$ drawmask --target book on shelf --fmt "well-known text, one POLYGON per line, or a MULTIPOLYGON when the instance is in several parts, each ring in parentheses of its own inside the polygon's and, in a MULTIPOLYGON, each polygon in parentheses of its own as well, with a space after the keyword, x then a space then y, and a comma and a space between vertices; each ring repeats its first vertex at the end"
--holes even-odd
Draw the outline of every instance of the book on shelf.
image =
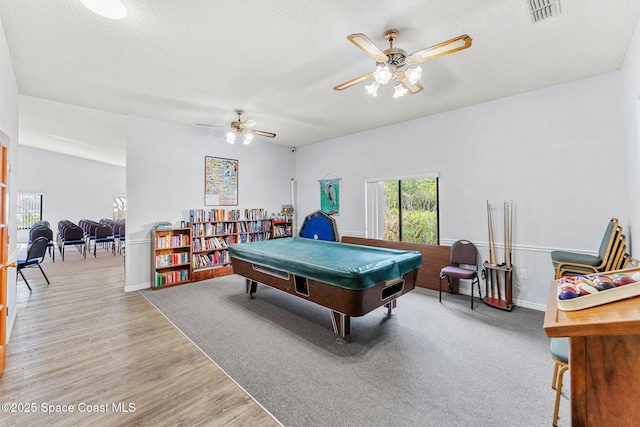
POLYGON ((240 209, 193 209, 189 210, 189 222, 194 223, 219 222, 227 221, 256 220, 264 220, 268 219, 268 212, 261 208, 256 208, 254 209, 245 209, 241 211, 240 209))
POLYGON ((216 236, 207 238, 199 237, 194 239, 193 246, 194 251, 214 250, 217 249, 226 248, 228 245, 224 238, 216 236))
POLYGON ((155 280, 155 287, 173 284, 183 282, 189 280, 189 269, 182 269, 166 272, 156 273, 155 280))
POLYGON ((275 237, 290 237, 291 235, 291 226, 287 224, 281 224, 283 225, 274 226, 273 231, 274 238, 275 237))
POLYGON ((241 219, 240 215, 241 211, 238 209, 211 209, 207 210, 203 209, 193 209, 189 211, 189 216, 190 222, 206 222, 229 221, 236 221, 241 219))
POLYGON ((181 247, 188 246, 190 245, 190 238, 188 234, 182 233, 183 234, 169 235, 164 235, 156 236, 156 248, 161 249, 181 247))
POLYGON ((189 264, 189 254, 185 252, 186 253, 175 253, 162 255, 158 255, 155 257, 156 263, 156 268, 161 267, 168 267, 176 265, 185 264, 189 264))
POLYGON ((214 266, 221 265, 225 265, 230 263, 230 258, 228 250, 219 251, 213 252, 209 254, 194 254, 192 264, 193 268, 195 269, 214 266))

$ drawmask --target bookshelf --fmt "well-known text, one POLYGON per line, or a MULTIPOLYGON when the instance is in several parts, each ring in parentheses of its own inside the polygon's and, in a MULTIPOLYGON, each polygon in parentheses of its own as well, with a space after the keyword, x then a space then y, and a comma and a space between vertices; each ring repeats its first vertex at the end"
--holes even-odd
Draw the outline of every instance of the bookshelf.
POLYGON ((165 228, 161 226, 155 226, 152 232, 152 289, 157 289, 187 283, 192 281, 192 271, 191 267, 192 259, 192 250, 191 228, 187 227, 183 228, 165 228))
POLYGON ((287 237, 292 237, 292 223, 291 219, 285 218, 272 218, 272 239, 275 239, 287 237))
POLYGON ((272 221, 267 217, 267 212, 262 209, 207 209, 190 210, 190 220, 188 224, 192 234, 192 280, 196 281, 233 274, 227 245, 234 243, 242 243, 266 240, 271 238, 272 221))

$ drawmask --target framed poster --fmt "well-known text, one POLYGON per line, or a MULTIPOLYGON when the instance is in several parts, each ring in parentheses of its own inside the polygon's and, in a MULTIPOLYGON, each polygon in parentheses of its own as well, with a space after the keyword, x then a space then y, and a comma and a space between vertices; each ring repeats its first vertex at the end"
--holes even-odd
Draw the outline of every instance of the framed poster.
POLYGON ((229 159, 205 156, 205 205, 224 206, 238 205, 238 160, 229 159))

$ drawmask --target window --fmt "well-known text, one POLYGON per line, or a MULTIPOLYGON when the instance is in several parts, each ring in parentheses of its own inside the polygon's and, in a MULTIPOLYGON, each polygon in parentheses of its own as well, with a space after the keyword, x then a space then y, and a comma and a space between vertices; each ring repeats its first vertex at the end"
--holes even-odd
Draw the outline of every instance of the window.
POLYGON ((113 220, 125 219, 126 215, 126 196, 114 196, 113 201, 113 220))
POLYGON ((367 183, 367 237, 382 239, 415 243, 434 244, 439 244, 438 180, 438 176, 399 178, 372 181, 367 183))
POLYGON ((42 205, 43 195, 35 193, 19 193, 17 200, 17 230, 28 230, 36 222, 42 220, 42 205))

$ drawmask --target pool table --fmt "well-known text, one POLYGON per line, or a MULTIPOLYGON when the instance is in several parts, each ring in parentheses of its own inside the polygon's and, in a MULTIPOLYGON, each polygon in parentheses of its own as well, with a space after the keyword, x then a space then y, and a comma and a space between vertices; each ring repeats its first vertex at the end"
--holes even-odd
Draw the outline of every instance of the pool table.
POLYGON ((350 318, 364 315, 381 306, 387 307, 387 315, 391 315, 398 297, 414 289, 418 270, 421 265, 421 254, 416 251, 407 251, 293 237, 256 242, 230 245, 229 250, 234 273, 246 277, 246 291, 252 299, 259 282, 330 309, 333 327, 339 342, 349 342, 350 318))

